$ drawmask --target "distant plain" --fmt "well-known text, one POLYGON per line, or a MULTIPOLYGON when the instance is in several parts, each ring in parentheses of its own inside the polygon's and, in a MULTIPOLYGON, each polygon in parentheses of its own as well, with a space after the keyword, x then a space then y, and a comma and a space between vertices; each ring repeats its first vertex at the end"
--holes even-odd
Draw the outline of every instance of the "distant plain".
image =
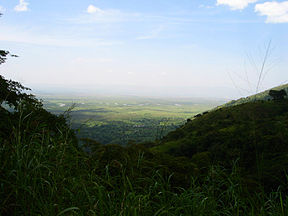
POLYGON ((129 142, 145 142, 159 139, 168 133, 186 122, 187 118, 193 118, 194 115, 211 109, 226 102, 224 99, 186 98, 161 98, 129 96, 74 96, 66 95, 62 96, 48 95, 38 95, 42 99, 45 108, 52 113, 59 114, 63 113, 73 106, 74 107, 69 114, 71 127, 76 130, 78 138, 89 138, 104 144, 120 144, 125 145, 129 142))

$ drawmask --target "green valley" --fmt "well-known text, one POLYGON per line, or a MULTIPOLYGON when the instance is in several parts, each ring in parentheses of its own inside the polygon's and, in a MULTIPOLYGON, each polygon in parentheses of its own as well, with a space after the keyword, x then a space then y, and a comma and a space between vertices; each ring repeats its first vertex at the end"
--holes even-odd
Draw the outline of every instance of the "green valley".
POLYGON ((120 144, 124 145, 130 142, 137 142, 153 141, 161 138, 169 132, 175 129, 186 122, 186 119, 190 118, 199 113, 209 110, 218 105, 224 104, 226 100, 216 99, 186 98, 154 98, 130 96, 94 96, 87 97, 59 96, 55 97, 47 95, 38 96, 43 99, 44 107, 51 112, 57 114, 61 114, 73 106, 73 108, 69 114, 72 128, 76 130, 78 138, 89 138, 97 141, 103 144, 120 144))

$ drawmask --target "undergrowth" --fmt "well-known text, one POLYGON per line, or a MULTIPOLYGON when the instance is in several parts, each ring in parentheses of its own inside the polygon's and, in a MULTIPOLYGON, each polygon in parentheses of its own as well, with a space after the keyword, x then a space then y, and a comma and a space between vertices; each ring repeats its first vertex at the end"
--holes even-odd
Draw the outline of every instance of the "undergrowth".
MULTIPOLYGON (((39 125, 32 133, 25 130, 30 122, 27 114, 19 117, 18 126, 13 128, 8 139, 1 139, 0 154, 0 203, 0 215, 122 215, 198 215, 288 215, 288 197, 279 187, 277 191, 265 192, 261 189, 250 192, 243 183, 237 161, 235 161, 232 169, 228 170, 216 164, 209 167, 205 175, 200 175, 196 167, 190 170, 186 170, 185 165, 177 164, 178 159, 170 156, 156 153, 137 145, 132 145, 125 148, 115 145, 107 146, 97 145, 93 152, 85 152, 74 144, 68 128, 57 128, 58 132, 57 136, 44 129, 46 125, 39 125), (176 169, 181 171, 177 174, 176 169), (180 166, 184 166, 182 171, 180 166)), ((182 163, 189 163, 184 158, 182 163)))

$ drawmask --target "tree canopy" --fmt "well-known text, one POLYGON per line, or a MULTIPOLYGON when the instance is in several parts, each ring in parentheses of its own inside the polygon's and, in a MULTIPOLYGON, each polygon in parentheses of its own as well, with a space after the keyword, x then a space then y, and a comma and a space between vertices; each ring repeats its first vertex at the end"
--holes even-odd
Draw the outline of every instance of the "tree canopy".
MULTIPOLYGON (((16 81, 10 80, 5 79, 1 74, 0 76, 0 104, 4 103, 10 106, 14 106, 15 110, 21 101, 25 101, 26 103, 28 102, 35 105, 40 105, 39 101, 31 94, 29 94, 26 92, 32 89, 25 87, 20 83, 16 81)), ((8 56, 14 57, 18 57, 17 55, 13 55, 8 51, 4 50, 0 50, 0 65, 6 62, 8 56)))

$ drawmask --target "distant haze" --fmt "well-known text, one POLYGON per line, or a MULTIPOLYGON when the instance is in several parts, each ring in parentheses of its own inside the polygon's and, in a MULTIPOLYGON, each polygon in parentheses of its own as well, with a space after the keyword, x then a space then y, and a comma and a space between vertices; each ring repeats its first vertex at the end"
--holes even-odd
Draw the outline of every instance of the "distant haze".
POLYGON ((84 91, 88 94, 101 91, 108 93, 143 95, 186 96, 205 97, 237 98, 255 93, 257 89, 262 90, 279 85, 288 80, 287 70, 288 66, 288 1, 254 0, 156 0, 137 1, 133 0, 51 0, 47 1, 31 0, 0 1, 0 34, 0 49, 8 50, 13 54, 17 54, 20 58, 11 58, 0 67, 0 74, 40 91, 68 91, 73 92, 84 91), (259 73, 268 48, 268 53, 263 73, 259 73))
POLYGON ((47 85, 32 85, 32 89, 33 93, 38 94, 59 95, 92 96, 98 95, 107 96, 130 96, 153 97, 160 97, 171 98, 175 97, 192 98, 203 98, 215 100, 221 99, 226 100, 230 100, 235 99, 239 97, 237 90, 232 88, 218 87, 187 87, 180 86, 170 87, 153 87, 137 86, 119 85, 103 86, 99 85, 91 86, 79 86, 47 85))

